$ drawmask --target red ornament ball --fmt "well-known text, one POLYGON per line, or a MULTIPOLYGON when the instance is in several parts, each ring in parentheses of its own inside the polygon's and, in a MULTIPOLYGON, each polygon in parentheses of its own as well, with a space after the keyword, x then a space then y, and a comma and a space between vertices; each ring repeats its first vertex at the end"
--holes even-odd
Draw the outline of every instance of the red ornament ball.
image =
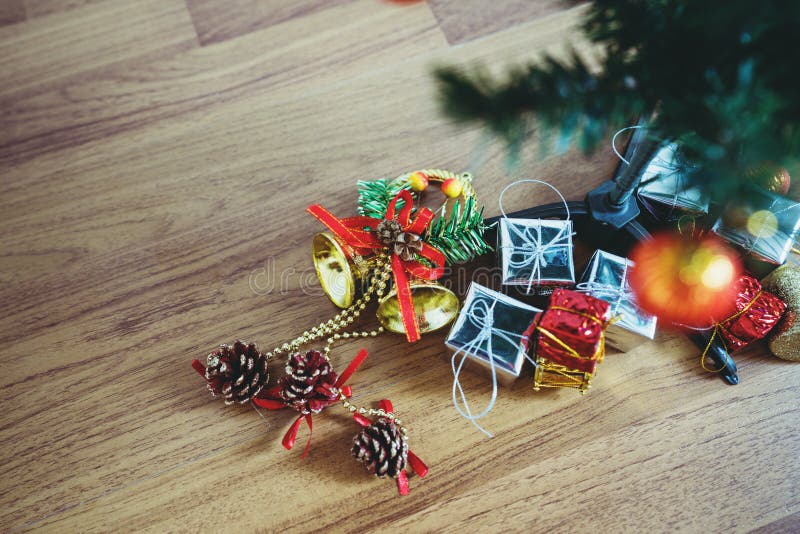
POLYGON ((769 163, 765 163, 751 167, 747 170, 745 174, 755 184, 779 195, 785 195, 789 192, 791 185, 791 179, 788 170, 782 167, 769 163))
POLYGON ((656 235, 650 240, 642 242, 635 247, 630 256, 635 265, 630 274, 630 284, 642 309, 668 322, 695 327, 707 327, 711 325, 714 317, 720 316, 730 309, 736 295, 734 282, 742 271, 741 263, 734 250, 717 237, 710 235, 699 237, 682 235, 670 232, 656 235))

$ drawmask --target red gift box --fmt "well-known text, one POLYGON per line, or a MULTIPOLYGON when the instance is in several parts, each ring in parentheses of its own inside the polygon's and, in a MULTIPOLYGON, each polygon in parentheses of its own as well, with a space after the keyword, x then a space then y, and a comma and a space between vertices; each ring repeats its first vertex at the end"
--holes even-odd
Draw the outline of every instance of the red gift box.
POLYGON ((610 303, 586 294, 564 289, 556 289, 551 296, 548 308, 537 316, 523 335, 536 340, 534 347, 536 356, 577 371, 593 374, 597 364, 602 358, 602 343, 610 312, 610 303))
POLYGON ((775 295, 764 290, 758 280, 748 275, 743 275, 736 282, 737 292, 734 308, 725 320, 718 322, 719 330, 729 351, 734 351, 766 336, 768 332, 777 325, 786 309, 786 304, 775 295))

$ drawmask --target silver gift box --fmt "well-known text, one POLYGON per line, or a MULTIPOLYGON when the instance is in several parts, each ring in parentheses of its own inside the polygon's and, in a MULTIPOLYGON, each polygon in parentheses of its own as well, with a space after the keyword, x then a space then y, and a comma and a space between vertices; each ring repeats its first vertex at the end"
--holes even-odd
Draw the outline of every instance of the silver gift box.
POLYGON ((498 236, 498 250, 502 272, 502 285, 525 287, 527 293, 549 294, 554 287, 574 284, 575 280, 573 256, 572 227, 572 220, 522 219, 500 218, 498 236))
POLYGON ((635 263, 630 260, 598 249, 593 256, 577 287, 578 290, 611 303, 611 317, 618 317, 617 321, 610 325, 606 333, 606 341, 608 345, 623 351, 628 351, 642 343, 646 339, 653 339, 655 335, 657 318, 642 311, 638 306, 633 292, 629 284, 628 274, 635 263))
POLYGON ((708 213, 709 203, 709 196, 698 187, 690 184, 686 174, 686 166, 679 161, 677 157, 678 144, 672 143, 664 146, 658 151, 645 169, 643 173, 637 195, 640 201, 648 211, 661 221, 675 221, 685 214, 700 215, 708 213))
POLYGON ((468 359, 477 363, 487 372, 491 373, 490 361, 494 361, 495 369, 498 382, 507 386, 519 377, 525 361, 528 341, 524 333, 536 316, 541 310, 476 283, 472 281, 462 308, 445 341, 445 345, 454 351, 463 352, 468 359))
POLYGON ((712 227, 712 231, 734 244, 739 246, 760 260, 779 265, 785 263, 796 239, 800 233, 800 204, 786 197, 781 196, 762 188, 751 187, 746 194, 728 204, 723 214, 712 227))

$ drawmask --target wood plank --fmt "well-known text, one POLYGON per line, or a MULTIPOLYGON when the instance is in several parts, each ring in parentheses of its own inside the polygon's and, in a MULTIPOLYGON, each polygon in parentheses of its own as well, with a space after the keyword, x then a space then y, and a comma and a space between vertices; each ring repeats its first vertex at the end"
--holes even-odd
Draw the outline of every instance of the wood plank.
POLYGON ((3 0, 0 4, 0 26, 3 26, 17 23, 26 20, 26 12, 23 0, 3 0))
POLYGON ((135 2, 124 0, 110 0, 67 12, 29 20, 25 24, 0 28, 0 74, 5 82, 0 89, 0 98, 30 90, 37 91, 67 77, 78 79, 86 77, 89 72, 114 62, 197 46, 196 36, 183 0, 143 0, 135 2))
MULTIPOLYGON (((282 112, 283 102, 298 98, 293 83, 313 82, 311 88, 356 74, 366 64, 357 57, 380 64, 405 63, 426 48, 445 50, 444 42, 427 9, 405 10, 407 18, 398 22, 394 10, 370 1, 309 17, 325 28, 335 19, 364 21, 342 29, 357 40, 344 40, 334 31, 299 47, 289 45, 299 23, 287 23, 286 31, 274 28, 246 37, 241 45, 222 44, 193 51, 155 65, 154 72, 143 66, 141 75, 133 66, 129 76, 115 83, 80 86, 46 95, 53 104, 44 114, 31 104, 31 112, 20 112, 19 128, 42 128, 42 138, 33 135, 33 152, 62 146, 74 148, 67 153, 60 152, 6 168, 7 181, 0 185, 0 200, 9 232, 0 242, 11 251, 1 262, 23 262, 27 269, 1 270, 7 280, 38 279, 44 270, 84 262, 87 255, 112 251, 120 241, 107 231, 110 215, 116 225, 125 225, 129 244, 146 242, 156 235, 179 233, 193 226, 199 214, 210 217, 229 193, 238 173, 251 184, 258 183, 257 174, 278 164, 299 167, 285 171, 309 176, 304 160, 264 162, 263 147, 282 143, 272 118, 278 113, 285 125, 295 120, 282 112), (288 44, 277 54, 253 61, 247 51, 258 45, 259 39, 288 44), (242 143, 232 144, 254 109, 261 109, 265 130, 249 132, 242 143), (55 247, 49 237, 50 220, 42 220, 35 214, 44 209, 73 237, 59 240, 55 247), (115 161, 115 179, 110 181, 98 170, 110 160, 115 161), (208 187, 203 199, 185 195, 189 185, 208 187), (301 53, 310 58, 308 70, 292 68, 301 53), (80 121, 81 126, 50 130, 56 121, 80 121), (85 203, 89 191, 106 199, 100 206, 85 203), (265 110, 264 91, 269 91, 277 112, 265 110), (60 94, 87 94, 86 98, 62 102, 60 94), (165 133, 156 121, 168 118, 173 126, 165 133), (206 56, 208 50, 225 47, 228 54, 206 56), (231 164, 227 155, 233 150, 242 156, 231 164), (81 149, 83 137, 100 139, 81 149), (226 106, 238 102, 236 115, 234 119, 226 106), (28 228, 24 238, 15 228, 28 228), (123 97, 114 98, 121 83, 123 97), (196 167, 197 160, 205 162, 202 170, 196 167), (101 105, 113 99, 114 107, 101 105), (188 116, 178 120, 177 115, 188 112, 188 116), (37 115, 42 117, 40 126, 36 126, 37 115), (369 49, 369 54, 352 52, 369 49), (53 183, 46 191, 40 186, 53 183), (154 99, 164 105, 152 106, 154 99), (60 201, 53 205, 54 193, 60 201)), ((473 58, 493 62, 529 56, 531 44, 558 50, 558 33, 576 17, 571 14, 539 31, 532 42, 522 31, 515 37, 507 36, 498 49, 477 47, 473 58)), ((426 102, 425 121, 438 116, 431 84, 420 85, 420 80, 429 80, 429 55, 416 57, 414 76, 397 83, 416 85, 426 102)), ((360 106, 381 106, 380 99, 396 99, 397 87, 387 83, 360 106)), ((7 144, 6 155, 16 158, 29 146, 25 142, 7 144)), ((295 143, 315 145, 318 133, 304 129, 295 143)), ((252 185, 242 187, 242 202, 252 202, 252 185)), ((357 159, 350 166, 351 177, 364 176, 357 159)), ((379 164, 366 171, 378 176, 388 172, 379 164)), ((323 101, 316 111, 323 118, 330 112, 323 101)), ((326 124, 331 141, 341 135, 326 124)), ((380 78, 371 74, 372 86, 380 78)), ((308 115, 301 106, 300 116, 308 115)))
POLYGON ((223 3, 213 0, 186 0, 201 43, 206 45, 223 41, 296 18, 304 17, 310 14, 333 6, 345 4, 354 0, 280 0, 268 2, 257 0, 229 0, 223 3))
POLYGON ((0 99, 0 105, 8 110, 8 128, 0 133, 0 162, 20 163, 45 152, 70 147, 152 123, 157 120, 216 104, 226 103, 243 95, 261 95, 268 89, 274 99, 293 92, 291 84, 315 77, 320 84, 358 73, 365 65, 390 61, 405 54, 412 56, 444 42, 434 20, 426 8, 412 10, 402 23, 397 22, 392 9, 366 2, 328 10, 301 20, 291 21, 231 42, 178 54, 164 54, 159 58, 146 57, 136 58, 93 71, 91 77, 69 77, 39 91, 28 91, 0 99), (297 37, 310 27, 316 29, 307 37, 297 37), (337 31, 326 30, 338 22, 337 31), (114 106, 103 105, 113 100, 114 106), (341 20, 353 22, 342 25, 341 20))
MULTIPOLYGON (((566 391, 532 395, 528 378, 500 392, 496 409, 483 421, 498 437, 486 440, 448 405, 452 377, 441 331, 412 346, 391 335, 335 346, 333 363, 340 369, 363 344, 372 354, 352 381, 357 402, 367 405, 388 396, 411 429, 411 447, 432 466, 428 479, 411 478, 412 494, 400 500, 391 481, 374 479, 348 456, 355 423, 337 406, 315 417, 313 449, 307 461, 280 447, 280 439, 296 414, 287 411, 258 415, 248 408, 229 408, 210 398, 188 361, 237 336, 271 347, 337 311, 319 292, 308 254, 310 238, 321 226, 302 211, 310 202, 322 202, 338 215, 353 213, 356 179, 391 176, 416 167, 470 168, 481 132, 454 127, 439 115, 430 65, 482 61, 496 66, 523 61, 546 49, 563 52, 582 9, 523 24, 450 48, 425 3, 402 8, 370 0, 360 0, 294 18, 211 46, 152 50, 141 56, 124 49, 81 59, 84 47, 64 42, 63 62, 48 64, 47 30, 93 24, 110 16, 103 2, 1 28, 0 47, 26 41, 35 48, 30 63, 41 72, 29 77, 16 62, 14 82, 2 88, 28 117, 14 125, 47 140, 17 159, 9 147, 0 165, 0 251, 0 364, 0 442, 6 457, 0 468, 0 531, 33 528, 56 531, 268 529, 275 531, 500 528, 496 518, 514 516, 516 524, 565 531, 590 525, 606 530, 743 529, 786 524, 798 511, 798 365, 766 358, 760 345, 736 358, 744 381, 734 389, 698 369, 696 347, 668 332, 626 354, 609 354, 588 398, 566 391), (277 284, 269 291, 253 289, 254 278, 271 276, 277 284), (82 115, 103 125, 97 131, 77 117, 82 115)), ((524 176, 546 178, 575 200, 610 174, 617 162, 608 149, 587 158, 575 153, 527 158, 524 176)), ((506 174, 503 147, 491 143, 486 164, 475 170, 477 187, 492 216, 499 189, 517 177, 506 174)), ((484 376, 466 371, 461 380, 477 406, 491 391, 484 376)), ((536 191, 521 192, 508 201, 509 210, 551 200, 536 191)), ((134 37, 92 35, 93 44, 135 42, 134 37)), ((141 40, 153 35, 133 16, 141 40)), ((450 281, 456 285, 472 278, 466 270, 450 281)), ((188 27, 176 8, 172 25, 188 27)))
POLYGON ((26 7, 27 13, 30 18, 39 17, 56 13, 60 13, 105 1, 106 0, 22 0, 26 7))
POLYGON ((484 0, 427 0, 448 40, 453 45, 465 42, 564 10, 576 3, 572 0, 505 0, 497 2, 488 2, 484 0))
MULTIPOLYGON (((413 419, 411 445, 434 467, 425 481, 412 476, 410 497, 398 499, 391 481, 374 479, 348 458, 348 442, 355 429, 340 412, 317 418, 312 456, 304 462, 275 443, 289 420, 270 417, 269 438, 236 444, 210 457, 202 454, 152 480, 143 480, 37 524, 51 530, 132 528, 159 531, 174 529, 207 530, 234 523, 244 528, 295 532, 335 530, 382 531, 403 529, 459 532, 466 528, 506 530, 510 516, 525 527, 534 523, 543 530, 562 532, 595 528, 601 531, 636 529, 648 524, 653 530, 736 531, 771 522, 800 508, 798 503, 782 505, 796 495, 797 481, 785 475, 798 467, 795 432, 800 413, 785 397, 795 389, 795 377, 770 368, 737 391, 734 403, 727 387, 708 387, 708 382, 686 368, 676 373, 670 354, 653 363, 646 360, 654 351, 638 350, 615 358, 588 399, 563 390, 534 400, 525 385, 503 391, 497 410, 507 415, 490 417, 497 436, 488 441, 435 400, 448 376, 446 365, 426 367, 420 358, 404 354, 420 374, 417 383, 406 387, 389 386, 387 394, 405 401, 395 407, 411 414, 427 414, 413 419), (221 485, 252 474, 252 483, 221 485), (745 453, 732 460, 722 452, 728 449, 745 453), (292 499, 274 499, 277 486, 292 499), (680 380, 682 396, 668 395, 680 380), (186 503, 202 503, 202 514, 186 503), (773 409, 764 415, 765 402, 773 409), (332 496, 324 489, 337 487, 332 496)), ((360 376, 364 396, 379 394, 385 388, 386 365, 373 361, 366 375, 383 381, 379 386, 360 376)), ((238 429, 216 420, 221 432, 238 429)), ((676 344, 668 341, 663 348, 674 349, 676 344)), ((477 392, 479 379, 468 387, 477 392)))

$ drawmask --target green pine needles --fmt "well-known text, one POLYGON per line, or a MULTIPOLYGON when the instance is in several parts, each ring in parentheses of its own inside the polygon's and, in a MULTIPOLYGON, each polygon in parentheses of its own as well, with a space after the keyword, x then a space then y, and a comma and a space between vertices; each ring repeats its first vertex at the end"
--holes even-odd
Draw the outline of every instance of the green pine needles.
POLYGON ((455 205, 449 217, 440 216, 433 220, 424 240, 434 247, 442 251, 448 264, 464 263, 472 260, 476 257, 491 251, 492 247, 484 241, 483 236, 487 227, 484 222, 483 215, 483 208, 477 209, 474 197, 470 197, 463 201, 459 200, 455 205))
POLYGON ((745 180, 743 170, 767 161, 787 168, 792 176, 800 175, 800 56, 790 41, 800 27, 800 0, 595 0, 588 6, 583 32, 597 46, 591 53, 598 56, 590 68, 587 54, 574 52, 565 58, 546 54, 530 65, 515 67, 500 79, 480 69, 469 71, 449 67, 436 70, 443 109, 457 121, 481 123, 507 141, 513 153, 535 130, 559 149, 575 144, 587 151, 609 142, 611 134, 641 116, 647 118, 650 137, 657 142, 678 141, 695 170, 688 179, 722 197, 745 180))
MULTIPOLYGON (((470 261, 478 256, 493 250, 482 238, 487 227, 483 219, 483 208, 477 208, 475 198, 470 197, 465 200, 457 201, 448 217, 438 216, 431 223, 425 237, 425 241, 444 253, 448 265, 470 261)), ((366 216, 381 219, 385 216, 389 203, 403 189, 412 190, 407 181, 407 174, 392 180, 382 179, 371 181, 359 181, 357 185, 359 194, 358 201, 358 214, 366 216)), ((403 202, 399 201, 396 209, 402 208, 403 202)))
MULTIPOLYGON (((357 210, 360 215, 381 219, 385 216, 389 204, 394 197, 402 190, 412 190, 404 176, 391 180, 381 179, 369 181, 357 181, 358 197, 358 206, 357 210)), ((397 204, 396 208, 399 210, 404 205, 401 199, 397 204)))

